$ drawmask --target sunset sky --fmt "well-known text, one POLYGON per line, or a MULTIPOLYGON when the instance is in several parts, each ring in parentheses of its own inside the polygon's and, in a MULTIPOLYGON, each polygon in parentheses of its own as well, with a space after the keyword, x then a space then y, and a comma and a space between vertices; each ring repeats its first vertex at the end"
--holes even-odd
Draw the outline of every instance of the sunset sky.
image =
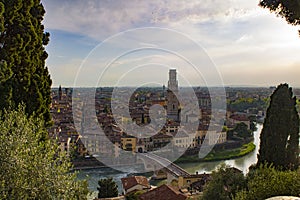
MULTIPOLYGON (((219 85, 220 81, 212 81, 214 74, 206 75, 205 70, 213 63, 224 85, 235 86, 273 86, 285 81, 294 87, 300 87, 300 38, 297 31, 299 27, 288 25, 285 20, 258 6, 258 1, 240 0, 188 0, 184 1, 164 0, 143 1, 133 0, 88 0, 44 0, 43 4, 46 10, 44 22, 47 31, 51 33, 50 44, 46 47, 49 54, 47 62, 53 81, 53 86, 94 86, 100 83, 104 85, 115 85, 116 81, 126 85, 143 84, 143 79, 147 83, 163 83, 167 84, 168 68, 178 68, 178 75, 188 82, 180 81, 181 85, 196 84, 199 79, 182 60, 185 53, 196 59, 203 61, 203 67, 197 68, 203 75, 201 83, 210 82, 211 85, 219 85), (111 65, 107 65, 107 61, 123 53, 125 56, 114 61, 111 65), (138 51, 130 52, 127 56, 126 51, 131 51, 139 45, 142 49, 138 51), (191 45, 190 41, 194 41, 203 51, 199 52, 195 45, 191 45), (159 29, 145 29, 145 27, 160 27, 163 31, 155 31, 159 29), (130 36, 118 33, 129 30, 130 36), (107 66, 108 70, 100 76, 107 66), (206 63, 209 59, 211 59, 211 64, 206 63), (137 32, 130 30, 138 28, 137 32), (157 51, 161 49, 166 49, 166 51, 157 51), (80 77, 76 80, 77 73, 80 77), (138 30, 144 28, 142 32, 138 30), (171 51, 176 53, 171 55, 171 51)), ((197 66, 198 62, 192 63, 197 66)))

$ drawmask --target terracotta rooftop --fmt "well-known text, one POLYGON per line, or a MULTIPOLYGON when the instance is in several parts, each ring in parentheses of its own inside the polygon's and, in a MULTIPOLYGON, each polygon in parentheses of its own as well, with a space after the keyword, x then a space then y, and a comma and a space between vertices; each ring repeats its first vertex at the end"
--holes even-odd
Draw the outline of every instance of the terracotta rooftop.
POLYGON ((173 138, 173 136, 168 134, 163 134, 159 133, 155 135, 151 138, 155 139, 168 138, 168 139, 173 138))
POLYGON ((151 199, 158 200, 186 200, 187 198, 187 196, 186 196, 180 192, 177 188, 174 188, 170 186, 166 185, 163 185, 159 187, 144 193, 138 198, 141 200, 147 200, 151 199))
POLYGON ((235 115, 231 115, 230 118, 238 121, 249 121, 248 117, 245 115, 233 114, 235 115))
POLYGON ((126 191, 131 188, 135 186, 136 185, 141 185, 147 188, 150 188, 150 185, 146 177, 142 176, 135 176, 131 177, 121 178, 122 185, 123 187, 126 191))
POLYGON ((212 175, 204 173, 202 174, 191 174, 187 176, 182 176, 185 178, 201 178, 204 179, 202 178, 207 179, 211 178, 211 176, 212 175))
POLYGON ((175 138, 184 138, 189 137, 189 135, 183 131, 179 131, 178 133, 177 131, 175 138))

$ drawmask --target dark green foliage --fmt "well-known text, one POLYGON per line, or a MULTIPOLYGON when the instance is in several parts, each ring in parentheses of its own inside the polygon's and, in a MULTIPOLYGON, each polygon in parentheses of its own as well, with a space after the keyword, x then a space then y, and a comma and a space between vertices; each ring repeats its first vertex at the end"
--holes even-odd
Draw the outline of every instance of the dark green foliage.
POLYGON ((235 129, 234 127, 234 132, 236 132, 238 137, 244 138, 251 137, 252 135, 251 130, 249 130, 247 125, 246 124, 242 122, 243 123, 240 123, 236 124, 235 129))
POLYGON ((256 125, 254 121, 250 121, 250 131, 254 132, 254 131, 258 130, 257 129, 256 125))
POLYGON ((266 163, 273 164, 276 168, 289 169, 296 169, 299 164, 299 117, 295 106, 296 104, 296 100, 293 96, 292 89, 286 84, 280 84, 276 89, 272 95, 270 105, 267 111, 266 119, 265 119, 262 132, 260 136, 260 148, 258 158, 258 165, 266 163))
POLYGON ((126 200, 139 200, 139 196, 145 192, 143 191, 136 191, 138 192, 133 192, 127 195, 126 196, 126 200))
POLYGON ((256 112, 259 110, 263 110, 267 107, 268 101, 267 99, 263 100, 262 99, 246 98, 240 98, 240 99, 233 101, 227 103, 227 106, 228 110, 234 111, 237 112, 243 112, 248 109, 254 109, 255 107, 256 112))
POLYGON ((212 174, 212 180, 205 187, 203 194, 203 200, 210 200, 214 199, 223 200, 228 200, 233 199, 233 198, 238 191, 241 190, 245 189, 246 183, 245 177, 244 176, 242 172, 234 168, 230 168, 226 166, 222 165, 217 171, 213 171, 212 174))
POLYGON ((247 189, 242 190, 237 193, 235 200, 263 200, 275 196, 299 196, 300 192, 300 171, 277 171, 274 167, 270 166, 266 166, 261 165, 258 169, 252 170, 248 173, 247 178, 247 189))
POLYGON ((51 89, 51 79, 47 67, 45 67, 45 61, 47 57, 44 46, 49 42, 49 34, 44 32, 44 27, 41 22, 42 22, 45 11, 40 1, 41 0, 2 0, 0 6, 0 13, 3 13, 1 18, 4 26, 0 26, 0 63, 1 67, 0 72, 0 95, 1 93, 0 104, 2 110, 5 108, 16 108, 20 103, 24 103, 26 107, 26 112, 30 115, 34 113, 34 112, 43 118, 48 126, 51 120, 50 115, 50 105, 51 101, 50 97, 51 89))
POLYGON ((0 32, 3 32, 4 28, 4 19, 3 15, 5 10, 4 9, 4 5, 1 1, 0 3, 0 32))
POLYGON ((76 181, 76 173, 69 173, 71 163, 68 157, 65 153, 60 151, 60 147, 58 146, 56 141, 50 140, 41 142, 41 139, 47 132, 43 125, 43 121, 34 118, 33 116, 29 117, 25 114, 24 108, 20 107, 17 111, 5 112, 0 119, 0 178, 0 199, 81 199, 86 199, 88 192, 86 181, 76 181))
POLYGON ((274 12, 279 16, 285 18, 288 23, 294 25, 299 25, 300 23, 300 1, 298 0, 262 0, 259 5, 262 7, 267 8, 272 12, 274 12))
POLYGON ((236 124, 235 128, 231 130, 230 129, 227 133, 227 139, 232 140, 240 140, 241 138, 245 139, 253 136, 252 133, 252 131, 248 129, 248 127, 245 123, 241 122, 241 123, 236 124))
POLYGON ((250 125, 250 131, 254 132, 255 131, 257 130, 256 124, 257 122, 257 116, 251 115, 250 117, 249 115, 250 125))
POLYGON ((97 187, 98 193, 98 198, 106 198, 117 197, 118 195, 118 187, 115 181, 111 178, 107 178, 105 179, 100 179, 98 182, 99 187, 97 187))
POLYGON ((250 168, 246 178, 244 176, 241 172, 234 170, 234 168, 230 168, 223 166, 217 171, 212 172, 212 179, 205 188, 203 195, 203 200, 209 200, 213 199, 224 200, 228 200, 232 199, 237 200, 263 200, 271 197, 278 196, 299 196, 300 192, 300 169, 297 171, 282 171, 276 170, 275 166, 265 165, 261 165, 257 167, 250 168))
MULTIPOLYGON (((6 84, 7 80, 11 77, 12 73, 11 69, 7 66, 7 64, 5 60, 1 59, 0 61, 0 103, 0 108, 8 107, 10 106, 11 94, 11 88, 6 84)), ((1 1, 0 4, 0 39, 5 29, 4 26, 4 12, 5 10, 4 5, 1 1)), ((1 45, 3 43, 1 39, 0 42, 1 45)))

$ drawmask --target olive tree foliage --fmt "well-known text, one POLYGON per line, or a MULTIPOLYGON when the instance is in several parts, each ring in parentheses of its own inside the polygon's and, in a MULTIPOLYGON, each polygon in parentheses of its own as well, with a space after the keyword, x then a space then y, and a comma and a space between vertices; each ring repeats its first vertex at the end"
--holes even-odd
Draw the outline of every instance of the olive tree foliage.
POLYGON ((229 200, 233 199, 233 198, 237 192, 244 189, 246 184, 246 181, 244 176, 242 172, 234 168, 232 168, 228 167, 230 166, 222 165, 217 170, 212 172, 211 177, 212 175, 212 180, 206 185, 203 194, 203 200, 209 200, 213 199, 224 200, 229 200))
POLYGON ((33 116, 27 117, 24 107, 20 106, 16 111, 6 111, 1 115, 0 124, 0 191, 0 199, 86 199, 88 192, 86 181, 76 181, 76 173, 70 173, 71 164, 65 153, 61 152, 57 142, 51 139, 41 140, 47 133, 44 127, 44 120, 38 119, 33 116))
POLYGON ((234 199, 237 200, 263 200, 275 196, 300 196, 300 170, 296 171, 279 171, 273 166, 264 165, 260 165, 260 168, 250 170, 247 176, 247 189, 242 190, 237 193, 234 199))

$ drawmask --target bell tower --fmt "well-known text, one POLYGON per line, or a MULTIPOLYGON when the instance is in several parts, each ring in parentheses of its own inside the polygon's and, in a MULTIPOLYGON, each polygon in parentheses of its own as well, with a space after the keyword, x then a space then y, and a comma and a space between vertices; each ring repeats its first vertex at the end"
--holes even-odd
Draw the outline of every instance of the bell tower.
POLYGON ((169 120, 178 121, 180 120, 179 111, 179 102, 176 96, 177 94, 178 96, 178 87, 177 74, 176 69, 170 69, 169 72, 169 77, 167 93, 167 117, 169 120))

